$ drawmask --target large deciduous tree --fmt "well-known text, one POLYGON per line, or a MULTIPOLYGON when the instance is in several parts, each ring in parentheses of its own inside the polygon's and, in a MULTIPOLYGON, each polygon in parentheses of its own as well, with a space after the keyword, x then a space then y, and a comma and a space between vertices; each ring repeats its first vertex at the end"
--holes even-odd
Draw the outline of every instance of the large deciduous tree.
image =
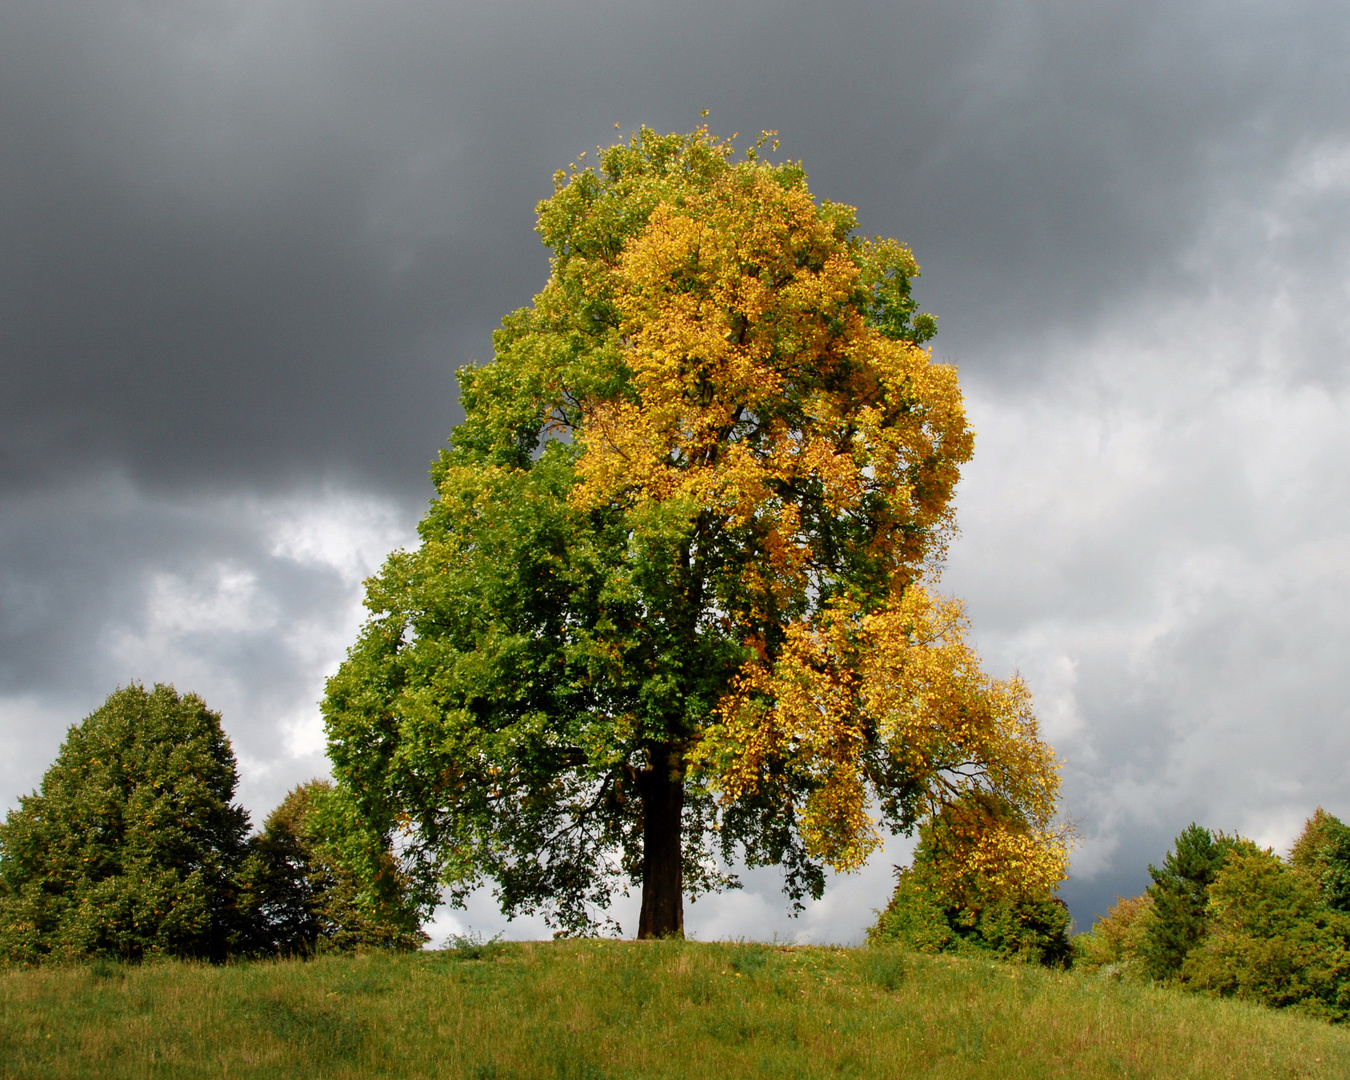
POLYGON ((420 526, 421 546, 394 554, 368 585, 369 622, 328 687, 324 708, 334 773, 376 830, 398 830, 406 857, 437 872, 455 900, 489 877, 507 913, 540 909, 564 931, 584 931, 618 888, 641 884, 640 937, 682 932, 684 894, 736 884, 722 869, 732 860, 784 866, 788 896, 821 895, 824 867, 856 868, 879 843, 878 826, 906 831, 971 792, 984 791, 1016 810, 1017 830, 989 828, 969 857, 1059 881, 1065 850, 1051 828, 1058 777, 1021 683, 989 680, 964 640, 960 607, 927 591, 952 527, 950 496, 973 446, 954 369, 934 363, 923 345, 936 327, 909 297, 915 261, 898 242, 858 238, 852 208, 813 199, 800 164, 742 159, 702 128, 686 136, 643 132, 601 152, 597 167, 558 172, 553 196, 539 205, 538 232, 553 252, 551 277, 532 305, 504 318, 491 363, 459 369, 464 418, 432 471, 438 495, 420 526))

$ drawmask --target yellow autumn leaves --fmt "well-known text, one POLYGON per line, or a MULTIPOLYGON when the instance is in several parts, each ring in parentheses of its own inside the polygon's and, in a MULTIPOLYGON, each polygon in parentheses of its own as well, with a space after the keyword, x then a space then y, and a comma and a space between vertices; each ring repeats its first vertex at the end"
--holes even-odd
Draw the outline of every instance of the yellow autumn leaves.
POLYGON ((1020 680, 992 681, 965 640, 960 604, 936 597, 920 584, 941 555, 950 526, 950 497, 973 445, 954 368, 933 363, 927 349, 870 325, 861 299, 876 276, 869 254, 895 262, 907 253, 892 242, 869 245, 850 238, 851 210, 814 202, 804 183, 787 183, 773 167, 747 162, 670 195, 670 181, 640 230, 589 279, 618 309, 617 343, 628 378, 625 392, 587 399, 573 437, 581 449, 571 503, 580 510, 619 505, 635 517, 658 508, 713 532, 742 534, 755 552, 736 569, 745 607, 715 613, 738 623, 753 656, 687 747, 688 775, 727 802, 769 797, 797 819, 808 854, 840 870, 857 868, 879 844, 875 805, 901 784, 930 823, 943 819, 953 877, 976 871, 996 887, 1050 889, 1064 877, 1068 836, 1054 825, 1059 766, 1039 734, 1028 691, 1020 680), (885 581, 880 589, 859 587, 826 556, 817 524, 826 518, 854 531, 862 555, 885 581))
POLYGON ((676 206, 662 202, 652 212, 647 229, 628 244, 606 286, 615 291, 633 394, 590 402, 578 441, 584 448, 573 504, 588 507, 619 499, 635 507, 654 502, 710 511, 731 528, 754 523, 769 561, 754 569, 773 600, 784 601, 808 585, 812 538, 803 533, 799 497, 805 483, 829 514, 846 515, 874 494, 869 545, 906 582, 923 556, 937 555, 952 489, 972 447, 954 369, 932 364, 926 350, 869 329, 857 301, 863 267, 842 233, 852 217, 822 215, 804 187, 784 188, 767 169, 745 169, 676 206))
POLYGON ((884 793, 888 776, 900 775, 921 784, 929 822, 942 821, 946 858, 940 859, 940 872, 953 880, 971 873, 999 891, 1047 891, 1064 878, 1069 836, 1055 824, 1059 766, 1049 745, 1040 740, 1029 693, 1021 680, 995 681, 982 672, 977 655, 965 641, 965 620, 957 600, 935 598, 921 586, 911 586, 894 602, 867 615, 841 602, 811 621, 791 626, 787 647, 774 665, 752 664, 720 706, 720 722, 707 731, 695 757, 708 771, 710 785, 729 799, 772 790, 798 818, 810 853, 839 870, 856 869, 882 841, 870 810, 870 789, 884 793), (792 792, 805 788, 810 795, 798 806, 792 792))

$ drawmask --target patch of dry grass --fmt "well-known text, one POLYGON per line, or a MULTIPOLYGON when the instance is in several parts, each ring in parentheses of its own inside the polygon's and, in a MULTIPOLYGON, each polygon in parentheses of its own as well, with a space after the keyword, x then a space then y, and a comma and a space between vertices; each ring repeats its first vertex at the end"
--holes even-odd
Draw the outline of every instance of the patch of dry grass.
POLYGON ((379 954, 221 967, 173 963, 124 968, 109 964, 0 973, 0 1077, 431 1077, 473 1080, 796 1077, 1350 1077, 1350 1032, 1287 1014, 1092 976, 972 960, 867 950, 662 942, 574 941, 503 945, 411 955, 379 954))

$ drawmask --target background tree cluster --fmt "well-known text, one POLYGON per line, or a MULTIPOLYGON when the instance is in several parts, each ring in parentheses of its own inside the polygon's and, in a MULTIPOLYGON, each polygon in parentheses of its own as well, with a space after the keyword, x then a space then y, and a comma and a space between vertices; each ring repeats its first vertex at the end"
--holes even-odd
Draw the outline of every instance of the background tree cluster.
POLYGON ((1319 808, 1305 826, 1287 861, 1243 838, 1212 832, 1194 823, 1182 833, 1160 867, 1149 866, 1152 883, 1144 895, 1122 900, 1086 934, 1074 939, 1078 962, 1092 968, 1159 981, 1218 996, 1230 996, 1278 1007, 1288 1007, 1341 1022, 1350 1016, 1350 827, 1319 808))
POLYGON ((235 758, 218 716, 196 694, 179 695, 171 686, 131 686, 115 691, 100 708, 71 730, 37 791, 23 798, 0 827, 0 960, 25 963, 101 956, 129 960, 162 955, 222 960, 230 956, 307 954, 318 949, 369 945, 412 947, 420 944, 419 909, 387 843, 372 848, 368 834, 347 828, 348 809, 329 783, 316 781, 297 787, 267 819, 261 832, 250 837, 248 814, 232 801, 237 781, 235 758))

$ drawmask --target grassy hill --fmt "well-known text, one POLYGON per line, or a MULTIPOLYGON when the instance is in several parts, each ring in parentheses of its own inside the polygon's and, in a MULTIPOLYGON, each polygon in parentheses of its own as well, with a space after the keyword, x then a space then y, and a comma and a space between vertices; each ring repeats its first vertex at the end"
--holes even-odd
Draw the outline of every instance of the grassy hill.
POLYGON ((878 950, 661 942, 568 941, 484 946, 409 955, 332 956, 309 962, 249 963, 219 967, 166 962, 129 968, 106 964, 0 973, 0 1077, 430 1077, 465 1080, 643 1078, 986 1077, 1350 1077, 1350 1031, 1241 1004, 1024 966, 878 950))

